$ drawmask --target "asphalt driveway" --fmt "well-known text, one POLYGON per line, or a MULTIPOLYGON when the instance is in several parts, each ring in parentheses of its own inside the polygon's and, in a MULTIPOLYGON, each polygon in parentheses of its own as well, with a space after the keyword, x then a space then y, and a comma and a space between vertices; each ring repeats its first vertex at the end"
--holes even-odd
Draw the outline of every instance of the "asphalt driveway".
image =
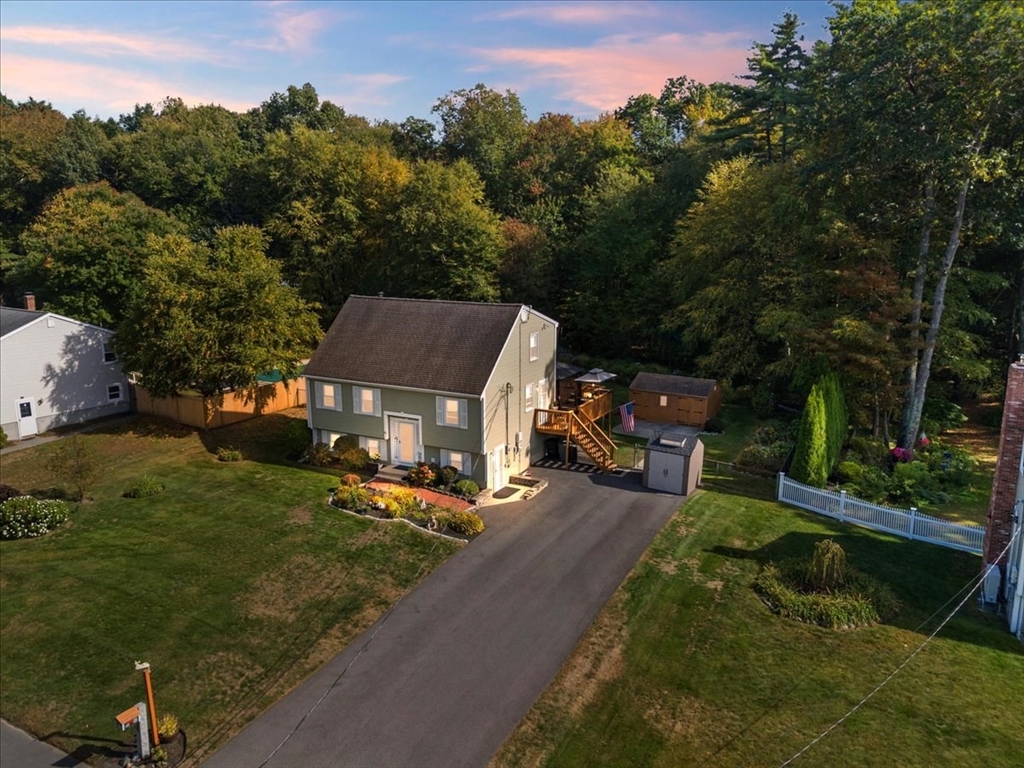
POLYGON ((208 768, 241 768, 245 766, 484 766, 553 678, 585 630, 681 501, 680 497, 644 490, 636 475, 620 478, 535 468, 532 474, 547 479, 550 486, 531 500, 482 509, 488 530, 439 568, 387 616, 286 697, 265 712, 205 763, 208 768))

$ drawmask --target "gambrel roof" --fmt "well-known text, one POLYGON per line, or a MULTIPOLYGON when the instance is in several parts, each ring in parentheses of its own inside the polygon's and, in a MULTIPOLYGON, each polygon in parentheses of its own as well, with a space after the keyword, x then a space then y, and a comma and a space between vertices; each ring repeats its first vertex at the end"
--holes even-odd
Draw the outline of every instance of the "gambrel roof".
POLYGON ((347 300, 305 369, 305 375, 311 377, 476 396, 481 395, 524 305, 378 297, 352 296, 347 300))

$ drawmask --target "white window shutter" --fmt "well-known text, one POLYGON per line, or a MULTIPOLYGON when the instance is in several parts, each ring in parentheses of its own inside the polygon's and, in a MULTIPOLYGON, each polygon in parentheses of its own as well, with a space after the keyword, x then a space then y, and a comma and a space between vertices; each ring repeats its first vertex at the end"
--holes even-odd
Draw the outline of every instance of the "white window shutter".
POLYGON ((381 416, 381 394, 379 389, 373 389, 373 405, 374 415, 378 417, 381 416))
POLYGON ((440 396, 436 396, 436 421, 437 425, 445 425, 444 412, 444 398, 440 396))
POLYGON ((459 426, 464 429, 468 427, 468 404, 466 399, 459 399, 459 426))

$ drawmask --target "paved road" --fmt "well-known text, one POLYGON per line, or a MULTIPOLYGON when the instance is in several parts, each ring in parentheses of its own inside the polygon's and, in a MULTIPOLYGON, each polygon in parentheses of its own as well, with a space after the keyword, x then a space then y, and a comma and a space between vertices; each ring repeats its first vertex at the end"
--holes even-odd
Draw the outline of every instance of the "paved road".
POLYGON ((23 731, 0 719, 0 768, 50 768, 54 766, 61 768, 69 768, 85 764, 46 743, 38 741, 23 731))
POLYGON ((623 479, 535 468, 534 475, 550 480, 548 488, 530 500, 483 509, 488 531, 439 568, 386 618, 382 627, 376 624, 306 682, 254 721, 206 763, 206 768, 269 766, 484 766, 553 678, 588 626, 680 503, 680 497, 645 491, 635 476, 623 479))

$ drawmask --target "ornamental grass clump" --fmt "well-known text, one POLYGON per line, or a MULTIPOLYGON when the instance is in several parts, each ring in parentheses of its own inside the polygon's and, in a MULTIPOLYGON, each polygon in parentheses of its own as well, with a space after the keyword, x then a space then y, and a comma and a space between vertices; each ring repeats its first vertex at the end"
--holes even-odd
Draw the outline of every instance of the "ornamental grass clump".
POLYGON ((143 477, 125 491, 123 495, 126 498, 147 498, 159 494, 165 490, 165 485, 155 478, 147 475, 143 477))
POLYGON ((40 537, 66 522, 70 514, 68 504, 62 501, 50 499, 42 500, 29 496, 19 496, 7 500, 0 504, 0 539, 7 540, 40 537))
POLYGON ((779 615, 832 629, 850 629, 885 621, 898 613, 900 605, 891 588, 877 579, 854 569, 847 563, 845 553, 837 543, 829 539, 816 543, 812 558, 797 558, 766 564, 754 580, 753 587, 767 606, 779 615))

